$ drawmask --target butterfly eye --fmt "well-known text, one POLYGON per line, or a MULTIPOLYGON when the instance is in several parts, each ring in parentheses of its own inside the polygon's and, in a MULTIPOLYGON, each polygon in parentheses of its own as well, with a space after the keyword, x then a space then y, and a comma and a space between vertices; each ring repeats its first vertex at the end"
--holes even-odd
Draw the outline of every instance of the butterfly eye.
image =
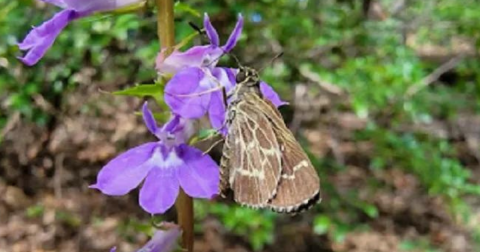
POLYGON ((244 81, 245 81, 245 80, 247 76, 246 77, 246 72, 242 70, 240 70, 238 74, 236 76, 236 83, 240 83, 244 81))

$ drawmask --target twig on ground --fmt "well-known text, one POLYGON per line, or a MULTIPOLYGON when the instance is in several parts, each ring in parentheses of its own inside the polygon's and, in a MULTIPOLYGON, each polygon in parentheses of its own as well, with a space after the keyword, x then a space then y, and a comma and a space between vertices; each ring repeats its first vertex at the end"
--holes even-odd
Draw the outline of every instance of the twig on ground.
POLYGON ((440 66, 427 76, 418 83, 408 88, 404 96, 404 99, 407 99, 411 97, 417 93, 424 88, 428 86, 437 80, 443 74, 447 72, 456 67, 463 57, 464 56, 456 56, 440 66))
POLYGON ((7 133, 12 130, 20 119, 20 112, 18 111, 16 111, 9 117, 7 122, 5 126, 0 132, 0 140, 4 138, 7 133))
POLYGON ((328 82, 322 80, 318 74, 310 70, 309 68, 305 67, 301 67, 300 69, 300 73, 306 78, 315 83, 319 85, 319 87, 328 92, 332 94, 337 95, 339 96, 345 94, 344 90, 339 87, 338 86, 328 82))
POLYGON ((62 185, 63 169, 63 165, 65 153, 59 153, 55 158, 55 167, 54 186, 54 192, 55 196, 57 199, 61 199, 62 197, 62 185))

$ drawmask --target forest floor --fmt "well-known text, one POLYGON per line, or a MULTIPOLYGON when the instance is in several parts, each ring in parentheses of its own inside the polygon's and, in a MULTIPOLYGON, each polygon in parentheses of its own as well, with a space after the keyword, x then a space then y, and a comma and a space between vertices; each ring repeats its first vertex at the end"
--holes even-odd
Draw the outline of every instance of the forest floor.
MULTIPOLYGON (((141 102, 137 99, 117 97, 98 91, 114 88, 102 83, 94 85, 82 84, 74 92, 63 95, 61 106, 48 104, 38 96, 37 105, 46 108, 54 118, 46 127, 40 127, 13 116, 4 132, 5 136, 0 148, 0 245, 0 252, 54 252, 107 251, 115 245, 119 251, 134 251, 147 241, 148 237, 144 234, 125 229, 126 220, 147 220, 151 217, 138 206, 135 192, 123 197, 109 197, 87 187, 95 182, 96 174, 105 163, 121 151, 152 139, 138 116, 133 113, 139 109, 141 102)), ((326 106, 317 96, 304 103, 315 107, 296 106, 293 125, 306 139, 313 154, 320 157, 330 156, 347 167, 346 171, 321 179, 330 181, 339 191, 358 190, 360 195, 376 206, 379 212, 377 219, 365 217, 361 221, 370 228, 348 234, 342 242, 334 242, 325 235, 320 236, 313 233, 312 226, 314 215, 308 212, 301 217, 278 217, 274 242, 262 251, 323 251, 386 252, 403 251, 401 244, 403 240, 425 240, 444 251, 459 252, 476 250, 468 227, 459 224, 438 197, 429 196, 415 176, 397 168, 374 171, 367 168, 372 146, 367 142, 352 142, 352 132, 367 126, 365 121, 348 112, 324 111, 319 120, 319 107, 326 106), (370 192, 367 184, 372 176, 386 185, 387 190, 370 192)), ((248 241, 229 233, 217 218, 209 217, 202 222, 202 233, 197 234, 195 251, 204 252, 231 252, 252 251, 248 241)), ((472 145, 479 144, 480 138, 473 133, 467 138, 461 138, 455 146, 467 153, 462 159, 473 172, 475 180, 480 181, 479 160, 468 151, 472 145)), ((460 123, 480 126, 480 117, 469 116, 459 117, 458 122, 435 122, 430 125, 414 129, 449 135, 451 123, 460 123)), ((472 223, 480 223, 480 209, 472 219, 472 223)), ((324 195, 323 202, 329 201, 328 195, 324 195)))

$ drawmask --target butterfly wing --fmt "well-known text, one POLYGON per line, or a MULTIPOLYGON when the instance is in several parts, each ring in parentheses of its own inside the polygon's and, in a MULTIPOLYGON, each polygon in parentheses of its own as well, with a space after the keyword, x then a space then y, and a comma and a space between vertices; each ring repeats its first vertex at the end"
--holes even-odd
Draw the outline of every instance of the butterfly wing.
POLYGON ((241 204, 256 208, 266 207, 269 201, 275 196, 281 173, 281 154, 273 127, 267 116, 251 103, 243 100, 229 108, 229 117, 230 123, 226 141, 224 159, 222 157, 222 170, 225 170, 222 180, 224 184, 228 184, 232 189, 234 193, 234 199, 241 204), (228 174, 228 182, 225 181, 226 177, 228 174))
POLYGON ((317 173, 306 154, 284 122, 277 108, 268 100, 263 99, 255 103, 260 104, 261 109, 271 122, 280 149, 282 153, 281 158, 282 169, 281 176, 276 195, 269 203, 269 207, 273 210, 279 212, 288 212, 286 213, 298 212, 308 208, 320 199, 320 181, 317 173))

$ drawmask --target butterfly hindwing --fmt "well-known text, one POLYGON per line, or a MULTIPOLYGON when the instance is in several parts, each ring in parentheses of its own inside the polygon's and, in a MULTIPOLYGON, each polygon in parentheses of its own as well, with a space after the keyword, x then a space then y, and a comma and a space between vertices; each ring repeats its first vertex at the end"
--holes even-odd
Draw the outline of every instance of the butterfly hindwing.
POLYGON ((262 112, 270 121, 281 152, 281 163, 282 169, 281 176, 276 195, 269 203, 269 207, 278 212, 295 212, 307 208, 312 204, 319 200, 320 196, 320 183, 319 178, 315 169, 304 151, 284 122, 278 110, 269 100, 257 96, 250 99, 257 105, 257 109, 262 112))

